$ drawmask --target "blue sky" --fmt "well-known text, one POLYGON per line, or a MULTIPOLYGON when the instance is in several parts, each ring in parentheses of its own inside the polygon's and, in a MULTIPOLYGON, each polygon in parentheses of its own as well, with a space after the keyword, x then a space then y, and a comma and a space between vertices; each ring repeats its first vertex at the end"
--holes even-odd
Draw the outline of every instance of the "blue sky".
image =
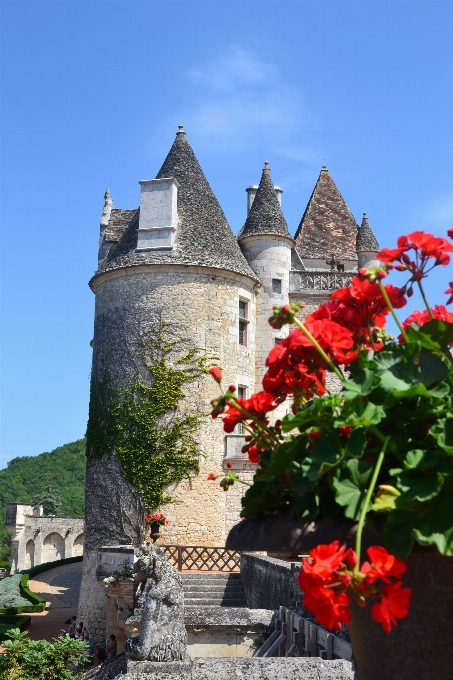
MULTIPOLYGON (((41 1, 1 0, 1 99, 2 363, 0 468, 17 455, 34 455, 83 436, 87 417, 94 297, 86 284, 96 268, 96 252, 104 190, 109 187, 116 207, 133 208, 139 204, 139 179, 154 178, 170 147, 178 124, 183 122, 190 141, 235 233, 245 220, 246 186, 259 182, 263 162, 268 159, 274 181, 284 189, 283 207, 290 229, 294 233, 324 162, 358 221, 365 210, 381 246, 394 244, 397 235, 420 228, 443 236, 453 221, 453 1, 283 0, 182 0, 53 0, 41 1)), ((452 267, 434 274, 427 286, 432 304, 446 301, 442 293, 453 276, 452 267)))

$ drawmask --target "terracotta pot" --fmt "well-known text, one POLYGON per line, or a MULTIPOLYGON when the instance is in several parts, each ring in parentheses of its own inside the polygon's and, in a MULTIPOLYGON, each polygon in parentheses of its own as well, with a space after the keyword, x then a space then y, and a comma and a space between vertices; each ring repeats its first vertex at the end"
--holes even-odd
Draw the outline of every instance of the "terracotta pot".
MULTIPOLYGON (((445 680, 453 678, 453 657, 451 651, 453 636, 453 558, 441 556, 434 550, 422 548, 418 545, 407 561, 407 571, 403 578, 403 585, 413 589, 408 617, 398 621, 398 626, 389 634, 384 633, 381 626, 371 618, 371 604, 362 610, 353 600, 351 605, 352 621, 349 629, 356 666, 356 680, 445 680)), ((227 539, 226 548, 241 551, 262 551, 286 553, 295 555, 307 552, 318 544, 331 542, 336 539, 354 548, 356 526, 344 519, 324 519, 316 523, 303 523, 283 514, 273 516, 247 519, 232 528, 227 539)), ((374 527, 366 525, 362 542, 364 550, 371 545, 383 545, 381 532, 374 527)))
POLYGON ((151 523, 150 528, 150 536, 153 541, 154 544, 160 536, 160 524, 156 523, 151 523))
POLYGON ((356 680, 446 680, 453 677, 452 641, 453 637, 453 558, 442 556, 434 552, 413 552, 407 562, 408 569, 403 578, 403 585, 412 588, 411 604, 408 615, 404 620, 399 620, 397 627, 389 634, 384 633, 381 626, 372 619, 369 606, 362 610, 355 602, 351 607, 352 619, 349 629, 356 666, 356 680))

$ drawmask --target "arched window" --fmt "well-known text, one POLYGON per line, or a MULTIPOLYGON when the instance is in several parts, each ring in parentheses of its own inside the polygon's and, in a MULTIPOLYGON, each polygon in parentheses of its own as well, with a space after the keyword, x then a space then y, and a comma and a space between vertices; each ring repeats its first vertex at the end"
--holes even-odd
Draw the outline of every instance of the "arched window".
POLYGON ((74 541, 73 546, 72 555, 75 556, 79 556, 83 555, 83 541, 84 537, 83 533, 79 535, 78 535, 74 541))
POLYGON ((35 549, 35 545, 33 540, 31 539, 27 542, 26 547, 25 558, 24 569, 28 569, 34 566, 35 549))
POLYGON ((65 543, 63 538, 60 534, 53 532, 44 539, 42 551, 42 563, 49 562, 65 558, 65 543))

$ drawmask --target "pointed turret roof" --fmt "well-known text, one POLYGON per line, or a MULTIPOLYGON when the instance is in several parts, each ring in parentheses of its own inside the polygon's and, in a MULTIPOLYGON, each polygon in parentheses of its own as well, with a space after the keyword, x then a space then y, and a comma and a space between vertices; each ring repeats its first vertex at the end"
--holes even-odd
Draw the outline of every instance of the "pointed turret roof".
POLYGON ((262 234, 275 234, 291 238, 286 221, 281 208, 274 186, 271 176, 268 163, 266 160, 262 173, 261 181, 247 219, 238 236, 238 240, 248 236, 262 234))
POLYGON ((98 273, 127 266, 150 264, 180 264, 212 267, 230 270, 257 279, 256 275, 249 266, 239 247, 238 243, 187 139, 183 127, 179 126, 176 138, 156 178, 166 178, 173 177, 179 182, 178 197, 178 216, 179 220, 176 238, 176 247, 170 251, 161 251, 135 252, 137 247, 137 232, 139 217, 139 208, 134 214, 116 246, 112 248, 102 265, 98 273))
POLYGON ((303 258, 327 258, 334 254, 338 259, 356 260, 356 239, 358 227, 356 221, 324 165, 295 235, 297 253, 303 258))
POLYGON ((367 217, 366 213, 363 213, 363 217, 361 226, 357 234, 356 245, 356 251, 361 252, 365 251, 378 253, 380 249, 379 245, 372 230, 367 217))

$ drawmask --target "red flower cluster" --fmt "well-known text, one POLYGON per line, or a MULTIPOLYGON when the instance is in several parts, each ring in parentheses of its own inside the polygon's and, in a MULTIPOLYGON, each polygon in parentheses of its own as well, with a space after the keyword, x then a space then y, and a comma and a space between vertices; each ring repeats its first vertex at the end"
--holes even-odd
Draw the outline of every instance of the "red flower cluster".
POLYGON ((258 421, 265 422, 265 415, 270 411, 274 410, 278 405, 275 395, 262 391, 251 396, 250 399, 235 399, 235 401, 248 415, 242 412, 231 403, 224 413, 223 418, 224 430, 228 433, 232 433, 238 424, 252 418, 258 421))
POLYGON ((165 515, 161 513, 153 513, 151 514, 145 515, 144 519, 146 523, 151 524, 165 525, 169 523, 165 515))
MULTIPOLYGON (((386 321, 386 317, 390 311, 382 294, 378 284, 363 280, 358 277, 354 277, 349 287, 339 289, 333 292, 329 301, 322 305, 312 314, 308 316, 305 320, 329 318, 337 323, 345 326, 352 332, 355 345, 362 345, 372 348, 370 336, 373 338, 374 348, 382 346, 378 343, 374 333, 374 328, 384 328, 386 321)), ((406 300, 397 287, 387 284, 384 288, 394 308, 401 308, 406 304, 406 300)))
MULTIPOLYGON (((289 336, 273 347, 268 356, 266 363, 268 370, 263 379, 263 388, 268 392, 283 398, 289 394, 309 396, 316 394, 324 395, 327 364, 307 336, 299 329, 295 329, 290 332, 289 336)), ((356 353, 350 351, 354 344, 351 331, 328 318, 322 320, 314 319, 305 321, 304 325, 332 361, 342 364, 349 363, 356 358, 356 353)))
POLYGON ((411 593, 410 588, 402 588, 401 577, 406 570, 406 564, 387 552, 384 548, 377 546, 369 548, 367 552, 370 561, 365 561, 359 571, 356 567, 358 562, 356 552, 341 545, 338 540, 328 545, 319 545, 310 552, 310 559, 304 559, 299 577, 299 584, 304 594, 304 604, 315 615, 318 622, 330 629, 341 629, 341 623, 350 623, 351 615, 348 606, 351 601, 348 590, 355 595, 360 605, 365 605, 367 598, 375 601, 371 610, 373 618, 381 624, 385 632, 390 632, 392 625, 396 625, 396 619, 405 617, 408 612, 411 593), (379 580, 383 582, 380 587, 376 584, 379 580))
MULTIPOLYGON (((402 322, 402 327, 406 330, 415 322, 420 328, 425 324, 432 320, 428 310, 421 311, 416 309, 407 319, 402 322)), ((443 320, 449 323, 453 323, 453 314, 448 311, 445 306, 440 305, 436 305, 430 309, 435 319, 443 320)), ((401 345, 404 341, 401 334, 397 339, 401 345)))
MULTIPOLYGON (((421 231, 416 231, 408 235, 399 237, 397 241, 397 248, 393 249, 386 248, 378 253, 377 258, 389 267, 395 266, 398 271, 409 271, 412 275, 410 281, 419 281, 426 276, 428 262, 434 259, 431 269, 438 265, 446 266, 450 261, 449 252, 453 252, 453 247, 446 239, 421 231), (393 265, 394 262, 398 262, 400 264, 393 265)), ((448 235, 451 237, 450 230, 448 235)))

